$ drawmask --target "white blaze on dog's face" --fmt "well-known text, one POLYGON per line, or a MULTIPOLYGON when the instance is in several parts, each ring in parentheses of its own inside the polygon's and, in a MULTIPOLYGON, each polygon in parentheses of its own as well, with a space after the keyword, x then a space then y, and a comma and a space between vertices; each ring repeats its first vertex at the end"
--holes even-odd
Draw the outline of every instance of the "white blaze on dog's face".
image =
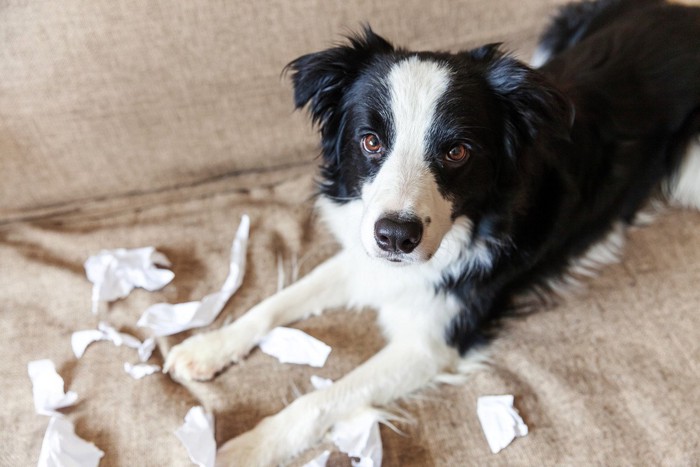
POLYGON ((528 158, 522 155, 543 124, 563 130, 568 119, 568 103, 544 78, 492 45, 457 53, 411 52, 396 48, 367 28, 364 34, 348 38, 350 43, 300 57, 291 63, 297 109, 308 106, 312 119, 321 129, 322 157, 319 205, 329 226, 346 248, 361 248, 371 257, 407 264, 447 263, 454 258, 473 262, 475 266, 489 266, 491 259, 487 246, 501 242, 518 208, 520 184, 524 183, 528 158))
POLYGON ((390 98, 388 102, 393 138, 376 175, 362 186, 361 195, 363 210, 360 231, 362 245, 370 256, 408 263, 427 261, 433 256, 452 224, 453 204, 441 194, 434 174, 429 165, 428 146, 435 120, 436 109, 450 82, 450 71, 433 61, 424 61, 414 56, 393 65, 387 78, 386 83, 390 98))

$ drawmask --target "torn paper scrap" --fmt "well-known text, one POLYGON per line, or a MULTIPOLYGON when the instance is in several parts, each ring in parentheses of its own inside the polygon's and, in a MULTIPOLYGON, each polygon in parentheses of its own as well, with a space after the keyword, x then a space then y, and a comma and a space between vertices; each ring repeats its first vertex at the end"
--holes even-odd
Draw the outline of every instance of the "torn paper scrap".
POLYGON ((477 414, 482 426, 485 435, 490 448, 493 453, 497 453, 507 446, 513 441, 515 437, 521 437, 528 434, 528 428, 513 405, 514 401, 514 395, 501 395, 499 396, 483 396, 478 398, 477 405, 477 414))
POLYGON ((141 349, 143 344, 139 339, 129 334, 120 332, 106 322, 99 322, 98 329, 77 331, 72 334, 71 339, 71 345, 76 358, 82 358, 86 349, 91 343, 104 340, 111 341, 114 345, 119 346, 124 345, 131 348, 137 349, 141 349))
POLYGON ((92 343, 107 339, 103 332, 97 329, 90 330, 75 331, 71 336, 71 346, 74 354, 78 359, 83 356, 88 346, 92 343))
POLYGON ((310 378, 311 383, 314 388, 318 390, 320 389, 324 389, 329 387, 332 386, 333 382, 331 379, 320 377, 316 375, 312 375, 310 378))
POLYGON ((50 359, 35 360, 28 363, 28 372, 32 383, 32 387, 35 409, 38 414, 47 415, 61 415, 55 410, 73 405, 77 401, 78 397, 77 393, 71 391, 64 393, 64 381, 56 371, 54 363, 50 359))
POLYGON ((155 340, 152 336, 143 341, 137 349, 140 361, 144 362, 148 361, 152 354, 154 350, 156 345, 155 340))
POLYGON ((310 461, 303 465, 303 467, 326 467, 328 460, 330 456, 331 452, 327 450, 322 453, 310 461))
POLYGON ((353 467, 380 467, 382 462, 383 452, 379 427, 376 412, 371 410, 367 410, 350 419, 339 422, 333 428, 331 434, 331 440, 335 443, 339 450, 347 454, 351 457, 358 457, 359 461, 352 460, 353 467))
POLYGON ((84 265, 88 279, 93 283, 92 297, 93 307, 93 313, 96 313, 100 301, 111 301, 125 297, 136 287, 140 287, 150 291, 158 290, 171 282, 175 274, 170 270, 159 268, 155 265, 170 266, 168 259, 161 253, 156 251, 154 247, 143 247, 145 248, 104 250, 88 258, 84 265))
POLYGON ((132 364, 128 362, 124 362, 124 368, 125 372, 129 374, 132 378, 136 379, 140 379, 144 377, 161 371, 161 367, 157 365, 153 365, 142 363, 136 364, 132 364))
POLYGON ((185 447, 191 460, 200 467, 214 467, 216 454, 216 443, 214 435, 214 420, 212 414, 205 412, 204 408, 200 406, 195 406, 186 414, 184 424, 175 431, 175 434, 185 447))
POLYGON ((202 300, 178 304, 159 303, 148 308, 138 321, 138 326, 150 328, 155 336, 166 336, 190 329, 209 325, 215 320, 231 297, 241 285, 245 271, 246 253, 250 224, 249 216, 243 215, 231 248, 229 273, 220 291, 205 296, 202 300))
POLYGON ((94 467, 98 465, 104 453, 92 443, 84 440, 76 435, 73 424, 65 418, 52 417, 49 422, 42 444, 41 451, 39 456, 38 467, 61 467, 65 466, 88 467, 94 467))
POLYGON ((278 327, 273 329, 265 336, 261 340, 258 345, 263 352, 276 358, 282 363, 306 364, 315 367, 322 367, 331 351, 331 347, 319 340, 297 329, 282 327, 278 327))

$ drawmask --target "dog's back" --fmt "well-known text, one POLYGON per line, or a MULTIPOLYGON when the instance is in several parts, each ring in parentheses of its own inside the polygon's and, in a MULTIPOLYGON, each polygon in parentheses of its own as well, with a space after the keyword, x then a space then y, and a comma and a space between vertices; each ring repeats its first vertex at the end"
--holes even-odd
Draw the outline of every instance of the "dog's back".
POLYGON ((700 8, 667 3, 661 0, 600 0, 571 5, 563 8, 543 35, 539 50, 550 58, 543 63, 541 71, 553 79, 564 92, 574 100, 578 108, 598 118, 609 117, 612 121, 600 123, 619 137, 636 137, 660 130, 678 132, 692 115, 700 109, 700 8))
POLYGON ((578 2, 566 4, 559 9, 541 35, 531 63, 535 67, 540 67, 553 57, 570 48, 588 36, 616 20, 633 13, 641 8, 663 4, 664 0, 585 0, 578 2))
MULTIPOLYGON (((578 125, 594 135, 600 146, 654 146, 663 156, 638 161, 651 165, 643 176, 649 179, 641 191, 651 190, 660 181, 665 184, 672 199, 685 205, 700 208, 700 60, 700 8, 668 3, 662 0, 598 0, 567 5, 560 10, 542 36, 535 59, 541 62, 541 70, 573 101, 577 114, 578 125)), ((636 210, 636 200, 631 200, 629 212, 636 210)))

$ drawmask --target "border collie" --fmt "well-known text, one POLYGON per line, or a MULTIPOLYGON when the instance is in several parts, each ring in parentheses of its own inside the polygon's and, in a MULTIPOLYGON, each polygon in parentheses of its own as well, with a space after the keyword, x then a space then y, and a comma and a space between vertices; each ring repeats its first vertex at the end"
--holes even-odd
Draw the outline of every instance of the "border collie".
POLYGON ((598 0, 563 6, 543 35, 536 54, 538 69, 525 65, 493 44, 457 53, 413 52, 394 46, 368 28, 339 46, 300 57, 289 64, 297 109, 308 107, 312 120, 320 128, 322 161, 317 208, 343 249, 298 282, 266 300, 225 328, 189 338, 169 353, 165 369, 178 379, 207 380, 246 355, 270 329, 334 308, 374 307, 388 343, 384 349, 329 387, 301 396, 277 414, 223 445, 218 454, 218 465, 274 465, 285 461, 317 443, 336 424, 366 410, 381 408, 449 374, 459 374, 470 354, 494 336, 502 319, 520 309, 524 296, 545 296, 573 276, 612 259, 626 229, 649 202, 659 198, 697 208, 700 202, 700 9, 654 0, 598 0))

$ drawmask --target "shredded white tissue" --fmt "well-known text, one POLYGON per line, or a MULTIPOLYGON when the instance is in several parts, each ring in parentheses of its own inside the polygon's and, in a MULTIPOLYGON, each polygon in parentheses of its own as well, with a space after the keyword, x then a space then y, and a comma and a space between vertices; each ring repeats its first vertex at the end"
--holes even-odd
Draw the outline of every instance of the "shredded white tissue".
POLYGON ((214 422, 213 415, 205 412, 203 407, 199 406, 195 406, 185 415, 185 423, 175 431, 175 434, 185 447, 191 460, 200 467, 214 467, 216 454, 216 443, 214 435, 214 422))
POLYGON ((315 458, 302 466, 304 467, 325 467, 331 454, 330 451, 326 450, 315 458))
POLYGON ((95 329, 89 330, 75 331, 71 337, 71 344, 74 355, 79 359, 83 356, 87 348, 91 343, 103 340, 106 340, 106 336, 102 331, 95 329))
POLYGON ((157 365, 152 365, 143 363, 135 364, 135 365, 128 362, 124 362, 124 368, 125 372, 129 374, 132 378, 136 379, 140 379, 144 377, 161 371, 161 367, 157 365))
MULTIPOLYGON (((376 411, 366 411, 351 419, 336 424, 331 433, 331 440, 335 443, 339 450, 351 457, 360 458, 351 462, 354 467, 381 467, 383 451, 376 411)), ((311 383, 317 390, 332 386, 333 380, 311 375, 311 383)), ((308 463, 303 467, 324 467, 329 457, 328 450, 308 463)))
POLYGON ((316 375, 312 375, 310 378, 311 383, 314 388, 318 390, 319 389, 324 389, 331 386, 333 382, 331 379, 323 378, 316 375))
MULTIPOLYGON (((71 345, 76 358, 81 358, 84 354, 87 347, 92 343, 98 341, 111 341, 114 345, 119 346, 124 345, 131 348, 136 349, 141 349, 143 345, 139 339, 129 334, 120 332, 106 322, 99 322, 97 330, 85 330, 74 332, 71 337, 71 345)), ((140 356, 143 351, 139 350, 140 356)))
POLYGON ((156 345, 155 340, 152 336, 143 341, 137 349, 140 361, 144 362, 148 361, 152 354, 154 350, 156 345))
POLYGON ((196 301, 178 304, 159 303, 148 308, 138 321, 138 326, 150 328, 155 336, 166 336, 190 329, 209 325, 214 321, 231 297, 241 285, 245 271, 246 253, 250 224, 249 216, 243 215, 231 248, 230 263, 230 271, 221 290, 206 296, 200 301, 196 301))
POLYGON ((50 359, 35 360, 28 363, 28 372, 31 379, 35 409, 38 414, 45 415, 61 415, 55 410, 73 405, 77 401, 78 397, 77 393, 71 391, 64 393, 64 381, 56 371, 54 363, 50 359))
POLYGON ((93 283, 92 300, 93 305, 92 309, 93 313, 97 313, 99 302, 116 300, 125 297, 136 287, 141 287, 150 291, 158 290, 171 282, 175 274, 169 270, 156 267, 155 265, 170 266, 168 259, 161 253, 156 251, 154 246, 134 249, 125 249, 103 250, 96 255, 89 257, 84 265, 88 279, 93 283))
POLYGON ((521 437, 528 434, 528 428, 513 405, 514 401, 514 395, 502 395, 500 396, 483 396, 478 398, 477 405, 477 414, 492 453, 497 453, 510 444, 516 436, 521 437))
POLYGON ((359 461, 352 460, 353 467, 380 467, 382 462, 383 452, 379 427, 375 411, 365 411, 350 419, 337 423, 334 427, 331 433, 331 439, 341 451, 347 454, 351 457, 358 457, 359 461))
POLYGON ((53 417, 50 420, 43 440, 38 462, 38 467, 94 467, 98 465, 104 453, 92 443, 79 438, 75 433, 73 424, 65 418, 53 417))
POLYGON ((282 327, 278 327, 271 330, 267 335, 263 337, 259 343, 259 347, 263 352, 276 358, 282 363, 306 364, 315 367, 322 367, 331 351, 331 347, 319 340, 297 329, 282 327))

